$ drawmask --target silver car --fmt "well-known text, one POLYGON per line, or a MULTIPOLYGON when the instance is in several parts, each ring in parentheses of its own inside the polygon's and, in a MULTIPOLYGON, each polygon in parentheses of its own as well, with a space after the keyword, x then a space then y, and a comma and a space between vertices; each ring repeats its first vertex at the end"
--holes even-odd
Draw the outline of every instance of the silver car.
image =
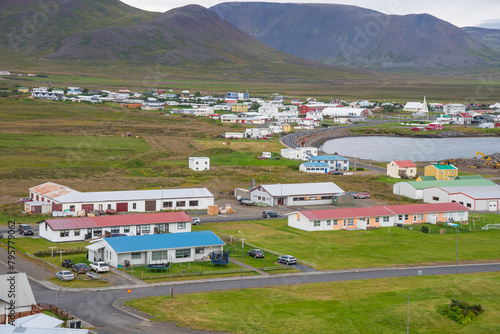
POLYGON ((297 262, 296 258, 290 255, 283 255, 279 257, 278 256, 277 262, 279 263, 283 263, 287 265, 296 264, 297 262))
POLYGON ((107 272, 109 271, 109 267, 107 263, 102 261, 97 261, 95 262, 94 262, 89 265, 90 269, 90 270, 94 270, 97 273, 103 272, 107 272))
POLYGON ((75 276, 74 275, 71 271, 67 270, 62 270, 64 271, 60 271, 55 274, 55 278, 57 278, 63 281, 69 281, 74 280, 75 276))

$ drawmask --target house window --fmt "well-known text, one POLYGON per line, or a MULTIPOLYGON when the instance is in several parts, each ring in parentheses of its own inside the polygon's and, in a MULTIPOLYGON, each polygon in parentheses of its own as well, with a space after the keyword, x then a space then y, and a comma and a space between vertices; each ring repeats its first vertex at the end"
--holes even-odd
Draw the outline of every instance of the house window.
POLYGON ((177 207, 185 207, 186 203, 185 201, 177 201, 176 204, 177 207))
POLYGON ((196 207, 200 204, 197 204, 200 202, 197 200, 192 200, 194 201, 189 201, 189 206, 192 207, 196 207))
POLYGON ((80 229, 76 229, 75 231, 74 229, 74 236, 80 236, 80 229))
POLYGON ((383 218, 383 222, 389 222, 389 216, 384 216, 383 218))
POLYGON ((380 222, 380 217, 375 217, 375 222, 378 223, 380 222))
POLYGON ((142 228, 142 233, 145 234, 149 234, 150 232, 150 225, 143 225, 142 228))
POLYGON ((75 211, 75 205, 70 205, 70 211, 75 211))
POLYGON ((162 233, 164 230, 165 224, 156 224, 155 227, 155 233, 158 232, 158 233, 162 233))
POLYGON ((180 223, 177 224, 177 229, 186 229, 186 223, 184 222, 180 223))
POLYGON ((402 215, 398 215, 398 220, 401 221, 403 220, 403 216, 402 215))
POLYGON ((119 226, 117 227, 111 227, 111 233, 114 234, 120 233, 120 228, 119 226))
POLYGON ((354 219, 348 219, 347 226, 354 226, 354 219))
POLYGON ((327 220, 326 223, 327 226, 331 226, 331 220, 327 220))
POLYGON ((153 251, 152 254, 152 261, 161 261, 168 260, 168 252, 166 251, 153 251))
POLYGON ((107 209, 111 209, 112 208, 111 204, 108 204, 107 207, 107 209))
POLYGON ((314 221, 314 227, 316 227, 320 226, 320 221, 314 221))
POLYGON ((141 225, 137 225, 136 228, 136 235, 140 235, 141 233, 141 225))
POLYGON ((467 208, 471 208, 471 203, 468 203, 466 204, 467 208))
POLYGON ((163 202, 163 208, 171 208, 172 206, 172 202, 170 201, 166 202, 163 202))
POLYGON ((137 209, 137 204, 135 203, 132 204, 132 209, 137 209))
POLYGON ((130 226, 125 226, 124 229, 124 233, 130 233, 130 226))
POLYGON ((435 196, 433 196, 432 199, 434 201, 439 201, 439 197, 435 196))
POLYGON ((446 219, 448 218, 448 213, 446 212, 443 213, 443 218, 446 219))
POLYGON ((131 259, 141 259, 141 252, 132 252, 131 255, 131 259))
POLYGON ((423 220, 423 216, 425 215, 422 214, 418 214, 418 219, 417 217, 418 221, 422 221, 423 220))
POLYGON ((69 230, 61 230, 60 233, 60 237, 69 237, 69 230))
POLYGON ((191 255, 191 249, 187 248, 189 249, 180 249, 176 250, 176 258, 189 258, 191 255))
POLYGON ((406 221, 409 219, 409 215, 407 213, 404 218, 405 222, 406 221))
POLYGON ((102 228, 96 228, 94 229, 93 230, 93 234, 94 236, 98 236, 102 234, 102 228))
POLYGON ((204 254, 204 252, 205 248, 203 247, 196 247, 195 250, 195 254, 204 254))

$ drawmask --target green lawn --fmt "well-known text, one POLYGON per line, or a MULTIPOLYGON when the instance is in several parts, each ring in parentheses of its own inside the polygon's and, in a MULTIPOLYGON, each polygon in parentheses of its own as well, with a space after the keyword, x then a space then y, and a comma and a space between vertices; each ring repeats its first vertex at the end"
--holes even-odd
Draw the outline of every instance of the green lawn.
MULTIPOLYGON (((221 236, 238 235, 238 231, 242 231, 247 241, 260 247, 295 256, 300 259, 315 263, 318 270, 331 270, 351 268, 378 267, 406 265, 429 264, 440 262, 454 263, 455 259, 456 234, 452 233, 442 235, 438 234, 425 234, 417 230, 412 230, 393 227, 362 231, 335 231, 307 232, 292 228, 287 226, 286 220, 249 221, 224 223, 215 223, 200 225, 200 229, 208 229, 221 236)), ((465 232, 459 232, 459 261, 483 260, 499 260, 500 244, 497 240, 500 236, 500 230, 491 231, 465 232)))
POLYGON ((246 334, 257 333, 289 334, 302 333, 405 333, 407 326, 408 297, 409 302, 410 333, 500 333, 500 273, 481 273, 472 275, 420 276, 404 278, 395 278, 278 286, 237 290, 177 295, 172 299, 168 297, 149 297, 130 301, 128 304, 152 315, 154 321, 171 321, 181 326, 204 330, 246 334), (437 313, 438 307, 449 303, 451 298, 482 304, 486 311, 470 323, 461 325, 437 313))

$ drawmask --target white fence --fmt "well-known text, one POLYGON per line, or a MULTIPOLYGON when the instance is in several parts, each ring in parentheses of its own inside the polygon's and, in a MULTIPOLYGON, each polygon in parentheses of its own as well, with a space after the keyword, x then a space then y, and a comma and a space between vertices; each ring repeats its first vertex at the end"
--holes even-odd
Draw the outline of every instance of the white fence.
POLYGON ((486 225, 481 228, 483 230, 496 229, 500 229, 500 224, 488 224, 486 225))
MULTIPOLYGON (((250 243, 244 242, 247 245, 254 248, 260 249, 265 252, 273 254, 279 256, 285 255, 285 254, 275 251, 257 246, 250 243)), ((303 260, 297 258, 297 263, 299 263, 312 268, 315 268, 315 263, 303 260)))

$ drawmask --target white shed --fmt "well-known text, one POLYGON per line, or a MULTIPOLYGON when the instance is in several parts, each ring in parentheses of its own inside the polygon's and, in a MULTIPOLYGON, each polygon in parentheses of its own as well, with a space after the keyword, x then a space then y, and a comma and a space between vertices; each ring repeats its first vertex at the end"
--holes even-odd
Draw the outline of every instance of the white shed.
POLYGON ((210 169, 210 159, 207 157, 189 157, 189 168, 195 171, 211 170, 210 169))

